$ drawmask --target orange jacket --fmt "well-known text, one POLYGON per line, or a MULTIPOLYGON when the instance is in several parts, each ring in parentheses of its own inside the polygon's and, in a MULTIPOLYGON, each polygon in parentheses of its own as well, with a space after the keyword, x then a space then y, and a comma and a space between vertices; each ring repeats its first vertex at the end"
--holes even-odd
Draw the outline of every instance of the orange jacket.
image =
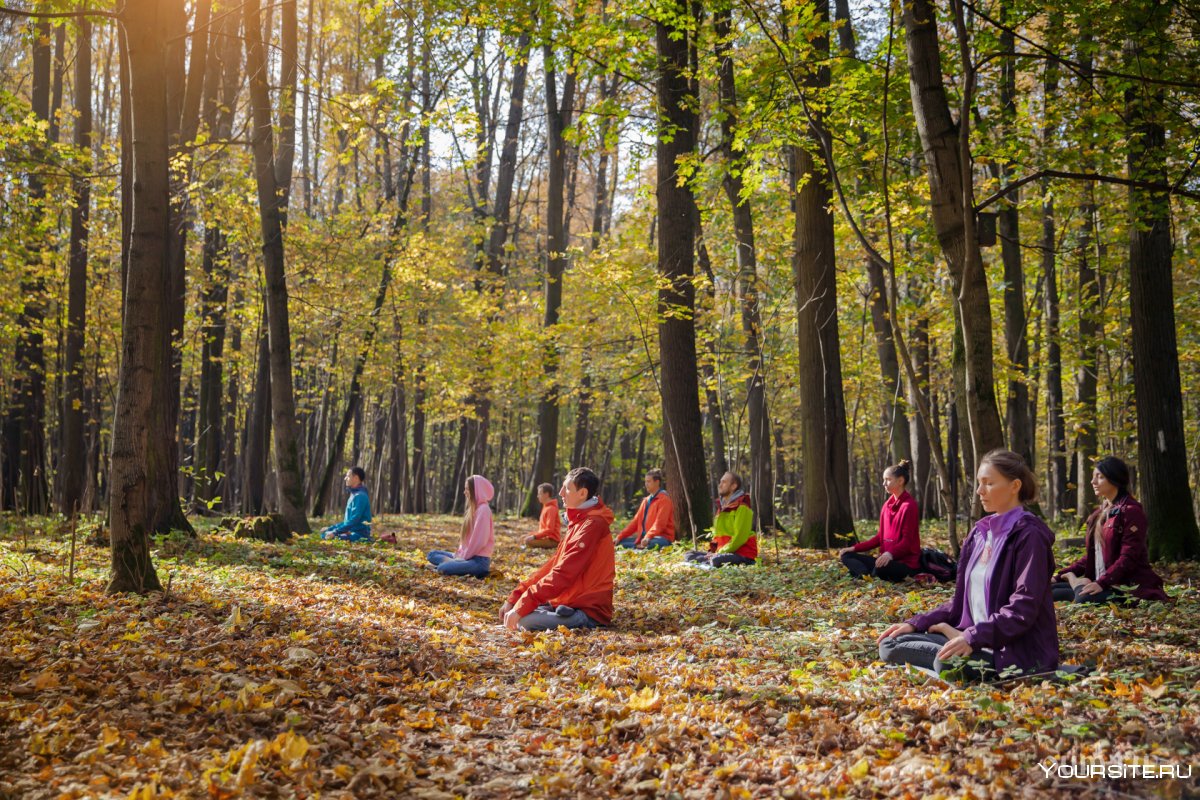
POLYGON ((610 528, 613 518, 612 511, 601 503, 587 509, 568 509, 568 525, 565 537, 548 561, 515 588, 507 600, 522 618, 543 604, 564 605, 582 611, 599 624, 610 625, 613 611, 612 599, 615 576, 615 551, 610 528))
POLYGON ((675 542, 674 511, 673 504, 668 494, 661 490, 654 495, 644 498, 630 524, 617 535, 617 542, 632 536, 636 536, 635 545, 655 537, 662 537, 671 542, 675 542))
POLYGON ((540 514, 538 530, 533 535, 534 539, 545 539, 559 543, 561 536, 561 523, 559 518, 557 501, 553 500, 544 504, 540 514))

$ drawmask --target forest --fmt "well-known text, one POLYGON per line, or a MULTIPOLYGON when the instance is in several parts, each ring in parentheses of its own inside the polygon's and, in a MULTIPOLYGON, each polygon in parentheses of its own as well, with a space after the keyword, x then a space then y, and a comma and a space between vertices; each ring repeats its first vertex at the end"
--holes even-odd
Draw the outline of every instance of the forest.
MULTIPOLYGON (((1142 794, 1144 780, 1086 784, 1037 769, 1046 763, 1186 763, 1197 753, 1200 689, 1194 664, 1200 616, 1200 268, 1199 8, 1188 0, 779 0, 0 0, 0 694, 0 797, 339 796, 994 796, 1099 789, 1142 794), (1100 458, 1120 456, 1145 514, 1145 546, 1170 602, 1058 608, 1062 661, 1091 669, 1082 680, 947 688, 877 664, 874 640, 888 624, 953 597, 947 587, 848 580, 832 551, 874 537, 890 493, 879 478, 904 463, 926 543, 959 557, 985 510, 975 489, 986 453, 1007 448, 1032 468, 1056 564, 1088 556, 1083 526, 1100 504, 1093 477, 1100 458), (645 476, 663 470, 678 548, 617 560, 613 629, 585 634, 512 634, 494 623, 508 590, 544 560, 520 545, 542 509, 538 486, 560 487, 572 468, 589 467, 620 527, 640 513, 645 476), (730 472, 752 508, 760 569, 696 572, 678 561, 712 536, 730 472), (497 545, 487 580, 454 582, 423 569, 425 551, 467 540, 474 475, 489 479, 497 545), (381 543, 328 543, 319 531, 343 513, 343 475, 361 467, 381 543), (240 524, 267 516, 275 533, 243 536, 240 524)), ((1190 779, 1153 782, 1166 797, 1200 791, 1190 779)))

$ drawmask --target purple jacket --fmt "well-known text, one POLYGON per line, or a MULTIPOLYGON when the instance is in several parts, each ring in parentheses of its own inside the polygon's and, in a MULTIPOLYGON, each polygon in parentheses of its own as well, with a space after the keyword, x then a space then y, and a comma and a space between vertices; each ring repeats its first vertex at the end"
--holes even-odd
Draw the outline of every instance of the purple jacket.
POLYGON ((1136 586, 1132 593, 1136 597, 1151 601, 1169 601, 1163 587, 1163 581, 1150 566, 1147 545, 1147 520, 1142 504, 1127 494, 1114 501, 1111 506, 1099 508, 1088 518, 1084 557, 1059 571, 1057 578, 1067 571, 1097 581, 1105 590, 1120 586, 1136 586), (1100 535, 1106 568, 1104 576, 1097 580, 1094 545, 1096 533, 1100 535))
MULTIPOLYGON (((1001 673, 1013 665, 1023 671, 1044 671, 1058 668, 1059 661, 1057 628, 1050 583, 1054 565, 1052 549, 1054 534, 1044 522, 1025 509, 1009 532, 993 543, 998 553, 986 590, 989 617, 962 630, 965 640, 974 648, 990 648, 994 651, 996 670, 1001 673)), ((964 544, 959 558, 957 580, 952 600, 928 612, 914 616, 906 621, 918 631, 926 631, 937 623, 959 624, 966 614, 967 600, 967 577, 977 549, 982 546, 986 533, 977 525, 964 544)))

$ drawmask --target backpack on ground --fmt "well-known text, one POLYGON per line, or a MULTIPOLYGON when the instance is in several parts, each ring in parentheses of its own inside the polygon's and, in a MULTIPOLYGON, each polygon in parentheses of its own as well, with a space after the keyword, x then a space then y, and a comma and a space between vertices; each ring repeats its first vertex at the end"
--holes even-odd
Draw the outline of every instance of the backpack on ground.
POLYGON ((957 561, 946 553, 936 548, 930 547, 922 547, 920 555, 920 572, 931 575, 940 583, 952 582, 956 579, 957 567, 957 561))

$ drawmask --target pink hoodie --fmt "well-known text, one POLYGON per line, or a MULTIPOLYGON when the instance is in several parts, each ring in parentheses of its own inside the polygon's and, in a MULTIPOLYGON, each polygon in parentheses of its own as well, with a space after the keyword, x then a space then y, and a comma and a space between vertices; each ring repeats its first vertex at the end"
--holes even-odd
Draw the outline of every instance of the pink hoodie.
POLYGON ((476 504, 472 528, 469 534, 456 551, 453 558, 463 560, 479 556, 491 558, 494 548, 493 516, 487 503, 494 497, 494 488, 490 481, 479 475, 471 476, 476 504))

